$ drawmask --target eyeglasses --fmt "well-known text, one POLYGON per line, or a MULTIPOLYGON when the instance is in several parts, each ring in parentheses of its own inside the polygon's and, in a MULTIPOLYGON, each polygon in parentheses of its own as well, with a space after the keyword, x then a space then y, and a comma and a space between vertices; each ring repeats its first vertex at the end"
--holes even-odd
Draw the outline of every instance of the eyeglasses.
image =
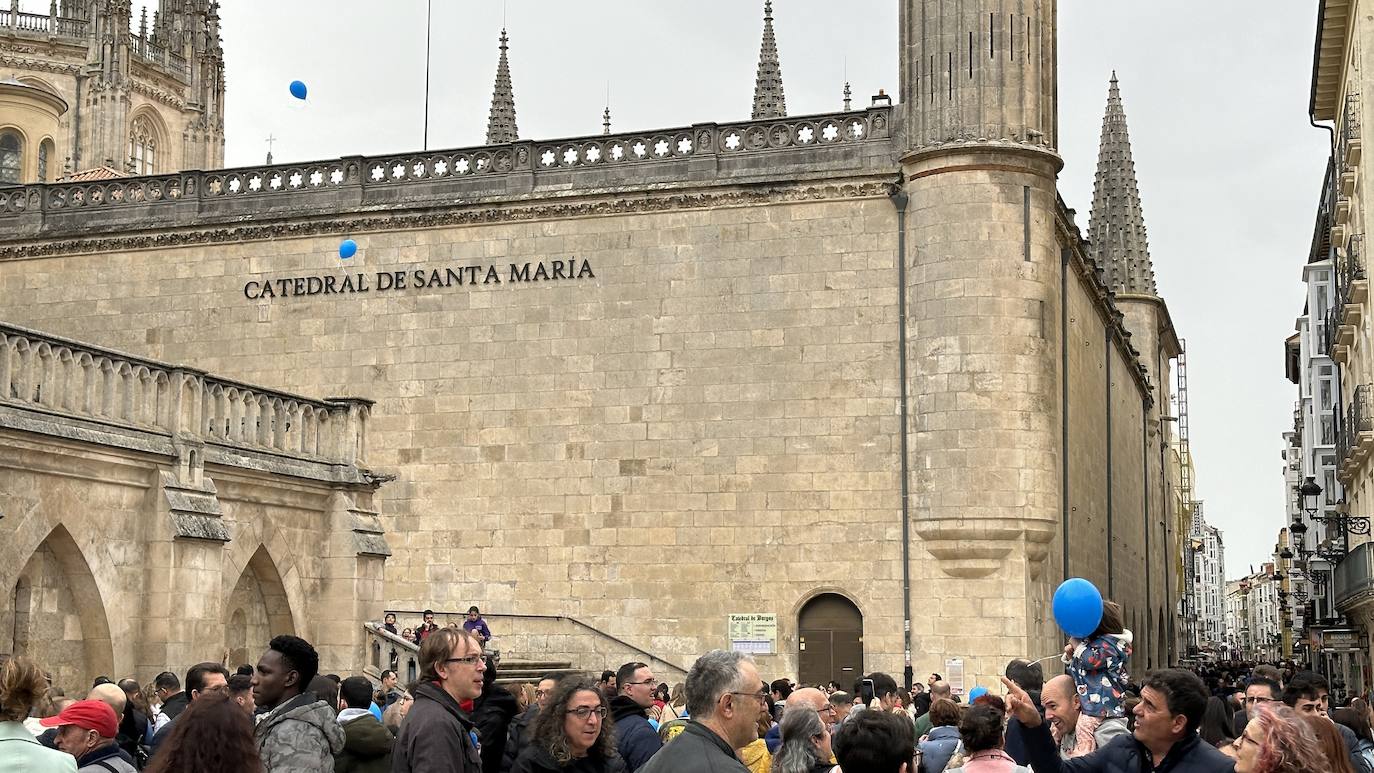
POLYGON ((816 709, 818 714, 836 714, 836 708, 831 704, 827 703, 823 708, 816 709))
POLYGON ((1249 704, 1258 703, 1278 702, 1277 699, 1254 696, 1248 696, 1244 698, 1244 702, 1249 704))
POLYGON ((566 710, 565 714, 576 716, 578 719, 585 720, 594 714, 600 719, 604 718, 608 710, 604 707, 593 707, 581 706, 576 708, 566 710))
POLYGON ((550 695, 552 691, 550 690, 544 690, 536 689, 534 693, 536 697, 544 697, 550 695))
POLYGON ((637 682, 632 681, 624 683, 627 685, 639 685, 651 687, 656 687, 659 683, 659 681, 655 679, 648 679, 643 681, 637 682))
POLYGON ((731 692, 727 694, 749 697, 756 699, 765 705, 766 705, 770 697, 769 693, 763 692, 731 692))
POLYGON ((474 666, 482 661, 482 655, 471 655, 466 657, 456 658, 450 658, 443 661, 445 664, 452 663, 457 663, 469 666, 474 666))

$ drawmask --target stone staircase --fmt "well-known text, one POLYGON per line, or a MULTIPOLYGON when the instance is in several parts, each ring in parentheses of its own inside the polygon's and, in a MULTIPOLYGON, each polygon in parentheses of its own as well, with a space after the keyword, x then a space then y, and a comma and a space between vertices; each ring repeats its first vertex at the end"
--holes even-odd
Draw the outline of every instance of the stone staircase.
POLYGON ((497 685, 510 685, 524 683, 536 684, 545 675, 554 674, 561 678, 568 675, 583 673, 574 668, 572 663, 565 661, 529 661, 503 657, 498 667, 498 676, 496 681, 497 685))

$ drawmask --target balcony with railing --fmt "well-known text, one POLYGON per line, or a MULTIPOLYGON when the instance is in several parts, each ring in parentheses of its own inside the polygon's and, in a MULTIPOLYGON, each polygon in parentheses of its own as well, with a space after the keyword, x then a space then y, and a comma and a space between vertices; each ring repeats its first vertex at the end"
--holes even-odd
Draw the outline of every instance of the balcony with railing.
POLYGON ((1349 480, 1374 450, 1374 409, 1374 403, 1371 399, 1371 384, 1360 384, 1354 391, 1351 402, 1347 406, 1337 445, 1339 460, 1338 471, 1343 480, 1349 480))
POLYGON ((88 21, 81 19, 60 17, 56 14, 54 5, 54 12, 47 14, 37 14, 17 11, 17 5, 10 9, 0 10, 0 35, 7 34, 45 35, 51 37, 76 38, 85 38, 88 21))
MULTIPOLYGON (((1335 212, 1337 204, 1336 185, 1336 174, 1334 161, 1329 159, 1319 199, 1308 263, 1315 263, 1328 259, 1331 255, 1332 244, 1336 237, 1334 230, 1336 225, 1335 212)), ((1341 239, 1345 238, 1342 230, 1341 239)))
POLYGON ((1374 601, 1374 543, 1363 543, 1352 548, 1333 569, 1333 590, 1335 607, 1340 611, 1347 612, 1353 607, 1365 602, 1374 601))
POLYGON ((1361 102, 1360 93, 1347 94, 1336 141, 1336 162, 1340 171, 1340 192, 1347 196, 1353 194, 1362 156, 1361 123, 1361 102))
POLYGON ((242 455, 246 451, 262 459, 289 458, 333 468, 363 463, 370 401, 357 399, 317 400, 215 377, 200 371, 141 358, 10 325, 0 324, 0 421, 8 408, 29 415, 53 416, 99 433, 133 433, 159 446, 189 440, 242 455))

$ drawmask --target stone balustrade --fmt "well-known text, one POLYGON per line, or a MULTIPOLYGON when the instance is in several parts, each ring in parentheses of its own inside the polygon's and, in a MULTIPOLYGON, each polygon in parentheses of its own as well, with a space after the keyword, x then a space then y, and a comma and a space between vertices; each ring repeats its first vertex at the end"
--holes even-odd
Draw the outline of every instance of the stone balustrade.
POLYGON ((184 439, 279 454, 331 464, 360 465, 366 457, 366 427, 372 402, 355 398, 316 400, 239 383, 192 369, 144 359, 0 323, 0 402, 184 439))
MULTIPOLYGON (((344 199, 367 205, 429 199, 450 202, 533 191, 544 182, 561 189, 600 188, 661 175, 666 181, 694 174, 728 177, 788 168, 791 151, 799 168, 817 168, 816 153, 841 152, 868 145, 881 152, 890 138, 890 106, 876 106, 868 110, 728 124, 702 124, 680 128, 544 142, 523 141, 497 146, 208 171, 197 171, 81 183, 61 182, 0 188, 0 235, 28 230, 16 226, 23 215, 88 217, 106 211, 153 205, 173 211, 194 201, 200 218, 278 207, 336 209, 344 199), (704 171, 692 165, 708 160, 720 166, 704 171), (631 178, 612 170, 638 166, 631 178), (236 203, 254 199, 271 200, 247 205, 236 203)), ((886 167, 891 165, 890 153, 874 152, 886 167)), ((862 165, 850 155, 839 160, 862 165)))
POLYGON ((87 21, 80 19, 59 17, 53 14, 39 14, 24 12, 15 12, 11 10, 0 10, 0 28, 7 28, 14 31, 68 37, 84 37, 87 21))

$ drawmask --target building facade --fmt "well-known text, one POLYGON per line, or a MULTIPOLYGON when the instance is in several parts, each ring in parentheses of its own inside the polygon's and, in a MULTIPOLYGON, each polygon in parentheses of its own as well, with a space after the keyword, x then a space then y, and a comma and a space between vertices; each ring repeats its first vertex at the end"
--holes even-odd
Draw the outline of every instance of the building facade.
POLYGON ((145 7, 134 33, 130 0, 64 0, 52 3, 45 14, 20 12, 18 2, 0 12, 0 184, 52 181, 65 178, 98 179, 127 174, 142 175, 224 166, 224 76, 217 1, 213 0, 160 0, 150 24, 145 7))
POLYGON ((1225 569, 1224 546, 1221 531, 1207 523, 1203 510, 1203 502, 1194 502, 1194 515, 1190 538, 1194 551, 1195 571, 1193 579, 1198 618, 1196 626, 1197 645, 1200 652, 1212 657, 1220 656, 1227 639, 1225 608, 1225 569))
MULTIPOLYGON (((996 1, 903 0, 901 7, 902 92, 851 112, 787 117, 774 68, 761 66, 753 120, 369 158, 142 177, 97 186, 26 185, 0 200, 0 316, 292 391, 371 398, 368 464, 397 479, 376 496, 394 556, 385 564, 388 607, 564 616, 681 669, 705 649, 730 645, 731 614, 759 614, 777 624, 759 648, 763 672, 849 683, 860 669, 924 674, 961 659, 967 683, 995 684, 1008 659, 1062 648, 1048 602, 1064 577, 1086 576, 1126 608, 1141 670, 1173 662, 1173 615, 1183 588, 1168 571, 1182 540, 1168 431, 1171 361, 1181 348, 1150 267, 1117 83, 1111 83, 1090 243, 1057 193, 1056 4, 1042 1, 1004 18, 996 1), (974 57, 948 43, 974 36, 994 54, 974 57), (839 642, 858 647, 860 667, 841 659, 839 642), (341 238, 358 242, 356 258, 338 258, 341 238), (934 73, 931 60, 961 63, 934 73)), ((519 43, 504 39, 493 125, 516 133, 501 87, 519 43)), ((542 647, 514 617, 502 647, 534 655, 542 647)))
POLYGON ((1365 110, 1361 96, 1371 78, 1363 72, 1362 52, 1374 37, 1374 27, 1358 0, 1330 0, 1319 4, 1309 111, 1311 122, 1329 131, 1330 151, 1318 203, 1312 246, 1303 277, 1309 288, 1307 308, 1299 321, 1297 354, 1301 376, 1304 452, 1303 484, 1288 494, 1298 501, 1296 516, 1289 526, 1294 576, 1302 578, 1296 592, 1308 596, 1297 608, 1304 624, 1297 641, 1300 656, 1330 678, 1334 692, 1369 688, 1370 617, 1374 615, 1374 576, 1370 572, 1369 517, 1374 514, 1374 470, 1368 460, 1374 441, 1370 396, 1374 372, 1368 316, 1371 310, 1365 269, 1364 238, 1370 203, 1365 197, 1361 130, 1365 110), (1326 447, 1325 404, 1334 391, 1335 451, 1326 447), (1335 462, 1334 475, 1327 472, 1328 462, 1335 462), (1335 372, 1328 378, 1328 362, 1335 372))
POLYGON ((360 399, 316 400, 223 379, 185 366, 164 363, 0 323, 0 588, 0 653, 35 657, 68 694, 86 689, 94 677, 136 674, 142 682, 169 668, 179 673, 193 663, 227 657, 231 664, 255 663, 271 636, 289 632, 312 640, 326 665, 355 668, 364 656, 363 622, 384 602, 383 563, 390 552, 372 501, 384 478, 364 468, 369 402, 360 399))

